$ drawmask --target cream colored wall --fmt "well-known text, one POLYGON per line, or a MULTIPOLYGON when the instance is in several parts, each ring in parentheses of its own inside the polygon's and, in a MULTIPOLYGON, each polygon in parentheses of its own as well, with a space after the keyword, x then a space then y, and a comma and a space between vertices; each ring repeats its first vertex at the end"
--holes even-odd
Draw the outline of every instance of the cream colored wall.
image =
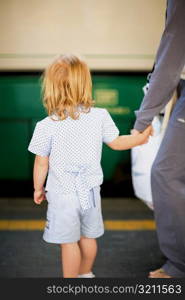
POLYGON ((156 52, 164 25, 166 0, 29 0, 0 0, 0 69, 43 69, 53 58, 56 55, 67 52, 80 54, 84 55, 91 68, 97 70, 101 69, 106 70, 149 70, 153 64, 154 56, 156 52))

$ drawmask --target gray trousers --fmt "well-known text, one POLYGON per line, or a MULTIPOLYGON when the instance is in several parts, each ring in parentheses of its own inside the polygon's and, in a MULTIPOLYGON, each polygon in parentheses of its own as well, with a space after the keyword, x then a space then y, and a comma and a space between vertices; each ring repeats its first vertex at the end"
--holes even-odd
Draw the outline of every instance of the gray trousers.
POLYGON ((152 192, 154 204, 154 211, 157 228, 157 231, 160 248, 167 260, 163 267, 166 273, 174 277, 185 277, 185 80, 181 80, 178 87, 178 91, 179 97, 173 111, 162 143, 156 158, 152 167, 151 181, 152 185, 152 192))

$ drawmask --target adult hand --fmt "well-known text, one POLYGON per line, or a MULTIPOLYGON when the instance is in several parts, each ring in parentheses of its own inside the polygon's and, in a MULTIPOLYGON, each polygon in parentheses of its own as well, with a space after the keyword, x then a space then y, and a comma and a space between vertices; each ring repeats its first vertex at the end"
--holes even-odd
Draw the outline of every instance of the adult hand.
MULTIPOLYGON (((131 135, 135 136, 141 133, 141 132, 135 129, 132 129, 131 131, 131 135)), ((151 128, 150 132, 150 136, 153 136, 154 132, 153 128, 150 124, 148 127, 150 126, 151 128)))

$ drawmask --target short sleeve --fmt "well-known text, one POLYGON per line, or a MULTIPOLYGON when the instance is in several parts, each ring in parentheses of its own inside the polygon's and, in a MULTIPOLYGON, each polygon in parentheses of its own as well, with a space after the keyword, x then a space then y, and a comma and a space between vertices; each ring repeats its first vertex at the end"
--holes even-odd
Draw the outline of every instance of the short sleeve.
POLYGON ((112 118, 109 112, 105 109, 104 109, 103 126, 103 142, 105 143, 109 143, 111 142, 119 136, 119 131, 112 118))
POLYGON ((49 133, 49 131, 45 124, 41 123, 42 122, 37 122, 36 126, 34 130, 33 135, 31 139, 30 143, 28 147, 28 150, 33 153, 40 156, 49 156, 51 149, 51 136, 49 133))

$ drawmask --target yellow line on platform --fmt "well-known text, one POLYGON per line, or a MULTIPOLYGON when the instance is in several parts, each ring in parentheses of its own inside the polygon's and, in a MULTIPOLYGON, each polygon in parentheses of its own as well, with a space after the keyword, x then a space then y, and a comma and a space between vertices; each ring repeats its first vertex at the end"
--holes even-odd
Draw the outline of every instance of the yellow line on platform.
POLYGON ((0 230, 35 230, 43 230, 43 229, 45 225, 45 222, 46 221, 38 219, 40 220, 0 220, 0 230))
POLYGON ((144 219, 146 220, 106 220, 104 221, 105 227, 105 229, 110 230, 155 230, 155 222, 152 220, 144 219))
MULTIPOLYGON (((152 220, 146 219, 144 220, 106 220, 104 221, 105 229, 108 230, 121 230, 125 231, 140 230, 155 230, 155 222, 152 220)), ((0 230, 2 231, 9 230, 7 231, 26 230, 43 230, 45 225, 45 220, 0 220, 0 230)))

